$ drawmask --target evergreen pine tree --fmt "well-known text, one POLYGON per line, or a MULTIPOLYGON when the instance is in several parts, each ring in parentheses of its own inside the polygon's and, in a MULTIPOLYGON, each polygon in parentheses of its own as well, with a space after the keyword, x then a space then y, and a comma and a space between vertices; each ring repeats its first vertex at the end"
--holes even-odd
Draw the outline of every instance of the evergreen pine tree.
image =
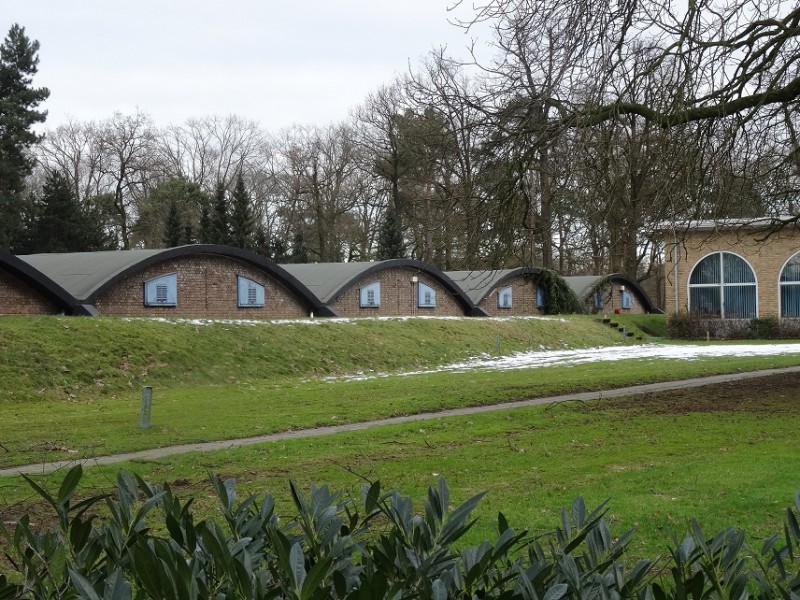
POLYGON ((24 28, 14 23, 0 47, 0 247, 13 248, 15 238, 22 234, 22 217, 19 210, 19 204, 22 198, 26 178, 31 172, 33 161, 28 149, 41 138, 31 130, 31 126, 45 121, 46 111, 36 110, 39 104, 46 100, 49 95, 47 88, 35 88, 31 86, 33 76, 37 73, 39 43, 26 37, 24 28))
POLYGON ((384 216, 379 233, 376 257, 379 260, 397 259, 406 257, 406 250, 401 222, 395 210, 389 206, 384 216))
POLYGON ((288 262, 300 264, 307 263, 309 262, 309 255, 308 250, 303 233, 299 231, 293 236, 292 245, 292 251, 288 262))
POLYGON ((166 247, 171 248, 181 245, 183 242, 185 227, 181 217, 177 201, 173 199, 170 203, 165 225, 163 241, 166 247))
POLYGON ((211 243, 225 245, 230 243, 230 229, 227 197, 225 187, 220 181, 216 187, 214 200, 213 211, 211 217, 212 229, 211 243))
POLYGON ((110 243, 109 237, 103 232, 99 219, 85 213, 78 202, 71 187, 64 176, 56 171, 48 175, 43 187, 38 209, 31 228, 28 244, 31 252, 69 252, 90 251, 109 248, 110 243))
POLYGON ((200 222, 200 227, 198 237, 198 242, 202 244, 209 244, 214 243, 214 229, 210 212, 209 207, 205 202, 201 207, 200 222))
POLYGON ((230 244, 236 247, 244 249, 253 249, 255 246, 255 220, 252 209, 250 196, 245 187, 241 174, 237 177, 237 182, 232 197, 230 220, 230 229, 231 233, 230 244))

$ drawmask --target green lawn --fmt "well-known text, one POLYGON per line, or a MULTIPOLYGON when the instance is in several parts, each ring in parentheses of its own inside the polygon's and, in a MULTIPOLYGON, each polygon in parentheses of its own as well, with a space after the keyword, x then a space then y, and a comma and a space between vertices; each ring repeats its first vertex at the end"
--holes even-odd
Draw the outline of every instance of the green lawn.
MULTIPOLYGON (((366 370, 385 372, 426 368, 485 352, 508 352, 530 347, 581 347, 620 343, 620 335, 586 318, 562 320, 374 321, 316 325, 213 326, 88 319, 0 320, 0 374, 4 379, 0 435, 0 465, 10 465, 81 457, 188 442, 243 437, 277 431, 584 390, 601 390, 625 385, 800 364, 798 356, 677 361, 638 360, 502 372, 443 373, 353 381, 324 381, 320 376, 366 370), (155 387, 151 429, 138 428, 140 386, 148 382, 155 387), (409 357, 388 351, 394 343, 416 349, 409 357), (103 385, 83 379, 101 370, 103 385), (376 344, 374 355, 359 345, 376 344)), ((471 541, 486 538, 499 510, 515 525, 542 532, 555 525, 559 508, 581 494, 593 505, 610 498, 615 529, 639 528, 635 550, 651 557, 664 549, 670 530, 682 530, 692 514, 711 530, 736 522, 758 538, 779 529, 782 512, 796 488, 799 446, 794 440, 800 417, 800 379, 787 376, 628 400, 573 403, 419 422, 313 439, 283 441, 218 452, 189 454, 125 465, 150 480, 167 482, 209 514, 213 504, 206 483, 209 471, 236 478, 243 493, 273 491, 289 512, 287 481, 324 482, 354 495, 366 478, 418 497, 441 475, 446 477, 456 501, 488 489, 471 541)), ((0 505, 4 522, 42 509, 21 477, 0 477, 0 505)), ((84 493, 111 489, 118 466, 87 468, 84 493)), ((38 478, 55 487, 63 472, 38 478)))

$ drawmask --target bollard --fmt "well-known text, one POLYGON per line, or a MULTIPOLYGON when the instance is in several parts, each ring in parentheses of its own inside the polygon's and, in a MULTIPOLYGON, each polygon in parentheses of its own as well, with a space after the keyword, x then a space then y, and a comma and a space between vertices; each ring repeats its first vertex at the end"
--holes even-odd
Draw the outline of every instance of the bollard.
POLYGON ((500 335, 496 336, 496 350, 497 354, 500 354, 501 340, 500 335))
POLYGON ((146 386, 142 388, 142 397, 140 415, 140 428, 146 429, 150 427, 150 421, 152 398, 152 386, 146 386))

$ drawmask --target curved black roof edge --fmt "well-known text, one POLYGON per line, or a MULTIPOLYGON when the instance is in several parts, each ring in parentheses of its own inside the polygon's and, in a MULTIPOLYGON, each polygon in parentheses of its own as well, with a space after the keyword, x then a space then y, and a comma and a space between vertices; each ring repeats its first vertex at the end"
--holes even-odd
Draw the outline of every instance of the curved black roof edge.
POLYGON ((67 291, 57 283, 37 269, 7 251, 0 249, 0 267, 22 281, 43 296, 57 308, 67 314, 79 316, 90 316, 92 313, 67 291))
MULTIPOLYGON (((602 278, 599 283, 604 283, 608 281, 614 281, 619 282, 631 288, 637 295, 647 313, 656 314, 663 314, 663 311, 655 306, 649 296, 636 279, 627 275, 619 273, 612 273, 602 278)), ((595 288, 599 286, 597 284, 595 288)))
POLYGON ((377 262, 367 269, 359 273, 348 281, 343 283, 331 296, 329 302, 333 303, 338 297, 355 285, 357 281, 377 272, 392 268, 409 268, 425 274, 438 281, 456 300, 464 311, 465 316, 489 316, 486 311, 474 304, 465 292, 448 276, 437 267, 429 263, 411 259, 390 259, 377 262))
POLYGON ((518 267, 520 268, 510 269, 508 273, 499 278, 486 292, 480 299, 482 303, 490 293, 508 282, 509 280, 519 276, 529 276, 534 277, 538 275, 542 272, 542 269, 538 267, 518 267))
POLYGON ((308 311, 316 316, 339 316, 318 299, 307 287, 284 269, 272 261, 253 252, 234 247, 214 244, 195 244, 169 248, 145 258, 131 266, 117 273, 99 286, 93 292, 85 301, 93 304, 97 297, 114 285, 132 275, 149 267, 171 259, 203 255, 215 255, 238 260, 263 270, 276 279, 304 302, 308 311))

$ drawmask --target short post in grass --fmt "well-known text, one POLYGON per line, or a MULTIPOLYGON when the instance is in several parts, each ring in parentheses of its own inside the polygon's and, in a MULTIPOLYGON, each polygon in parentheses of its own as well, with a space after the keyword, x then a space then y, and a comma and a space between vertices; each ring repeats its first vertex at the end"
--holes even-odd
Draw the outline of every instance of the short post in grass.
POLYGON ((497 335, 496 338, 496 351, 499 356, 500 353, 501 343, 501 339, 500 335, 497 335))
POLYGON ((142 389, 142 395, 140 415, 140 428, 146 429, 150 427, 150 421, 152 398, 152 386, 144 386, 142 389))

